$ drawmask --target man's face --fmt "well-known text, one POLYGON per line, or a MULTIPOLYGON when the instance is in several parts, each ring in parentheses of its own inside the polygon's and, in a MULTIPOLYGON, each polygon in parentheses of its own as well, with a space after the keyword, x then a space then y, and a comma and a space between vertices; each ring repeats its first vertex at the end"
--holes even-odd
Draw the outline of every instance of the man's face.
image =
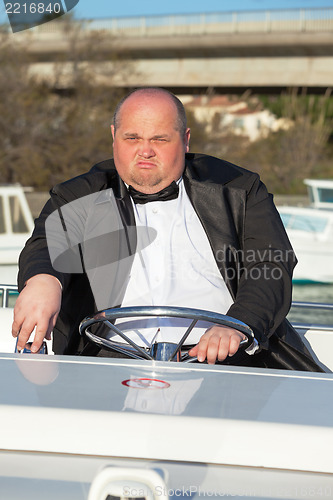
POLYGON ((119 124, 115 133, 113 125, 112 127, 114 159, 117 170, 124 182, 145 193, 155 193, 167 186, 174 180, 178 180, 181 176, 185 166, 185 154, 189 149, 190 130, 188 128, 183 138, 177 128, 177 109, 171 98, 164 94, 144 94, 138 93, 129 97, 121 107, 119 124))

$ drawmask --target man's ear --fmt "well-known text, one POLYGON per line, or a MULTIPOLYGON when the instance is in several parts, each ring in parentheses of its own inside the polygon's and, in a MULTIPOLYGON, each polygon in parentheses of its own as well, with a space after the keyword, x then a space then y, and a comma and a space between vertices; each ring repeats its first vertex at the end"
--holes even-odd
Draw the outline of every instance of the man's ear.
POLYGON ((115 133, 114 126, 115 125, 111 125, 110 129, 111 127, 111 132, 113 140, 114 140, 115 133))
POLYGON ((187 153, 189 152, 190 144, 190 128, 187 128, 185 134, 184 140, 185 148, 185 152, 187 153))

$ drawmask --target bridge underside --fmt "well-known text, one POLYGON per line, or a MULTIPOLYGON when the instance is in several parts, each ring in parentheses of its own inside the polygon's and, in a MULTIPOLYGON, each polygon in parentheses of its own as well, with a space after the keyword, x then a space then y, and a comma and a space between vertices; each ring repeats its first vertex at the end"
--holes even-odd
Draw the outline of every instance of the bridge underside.
MULTIPOLYGON (((321 33, 242 33, 168 37, 164 36, 144 37, 108 37, 99 47, 99 63, 90 60, 81 64, 90 66, 96 76, 96 82, 105 85, 130 88, 146 85, 154 85, 191 93, 209 88, 235 91, 249 88, 274 91, 291 87, 306 87, 318 92, 333 85, 333 31, 329 30, 321 33)), ((48 80, 53 86, 53 76, 58 53, 66 54, 66 61, 59 81, 59 74, 57 85, 64 88, 71 88, 71 48, 68 40, 57 33, 42 33, 29 41, 29 50, 35 61, 31 66, 31 71, 39 78, 48 80)))
MULTIPOLYGON (((180 90, 191 89, 191 93, 196 89, 214 88, 229 89, 245 88, 280 89, 292 87, 305 87, 319 89, 331 87, 333 83, 333 56, 317 57, 316 58, 308 57, 215 58, 205 59, 200 58, 182 59, 144 59, 129 62, 128 68, 124 70, 124 62, 84 63, 91 65, 96 76, 96 83, 112 86, 123 87, 135 87, 149 85, 166 87, 180 90)), ((31 66, 31 72, 41 79, 47 80, 53 86, 52 77, 55 72, 55 63, 36 63, 31 66)), ((67 88, 72 86, 71 78, 70 63, 65 63, 63 70, 63 75, 59 81, 59 74, 57 86, 67 88)))
POLYGON ((321 86, 330 86, 333 82, 333 56, 326 57, 277 57, 273 58, 265 57, 256 58, 250 57, 209 58, 171 59, 158 59, 152 60, 142 59, 134 64, 138 76, 132 75, 131 79, 135 85, 146 84, 173 86, 180 86, 184 85, 198 87, 212 86, 217 87, 232 87, 251 86, 258 87, 321 86))

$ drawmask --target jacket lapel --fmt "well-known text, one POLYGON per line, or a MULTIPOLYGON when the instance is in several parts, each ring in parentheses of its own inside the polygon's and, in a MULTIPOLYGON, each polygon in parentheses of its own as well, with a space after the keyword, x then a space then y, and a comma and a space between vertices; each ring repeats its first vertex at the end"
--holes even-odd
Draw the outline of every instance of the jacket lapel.
POLYGON ((236 169, 223 169, 224 161, 205 156, 205 164, 201 168, 201 155, 187 155, 186 168, 184 174, 184 182, 186 191, 201 222, 206 233, 219 269, 227 285, 230 292, 234 298, 237 291, 237 285, 239 277, 238 273, 241 268, 241 249, 243 245, 243 232, 245 212, 245 192, 227 186, 229 181, 241 175, 236 169))
POLYGON ((117 176, 109 188, 93 194, 94 200, 88 213, 85 230, 84 256, 85 268, 98 310, 119 306, 123 299, 127 285, 129 275, 137 248, 137 233, 132 205, 125 186, 117 176))

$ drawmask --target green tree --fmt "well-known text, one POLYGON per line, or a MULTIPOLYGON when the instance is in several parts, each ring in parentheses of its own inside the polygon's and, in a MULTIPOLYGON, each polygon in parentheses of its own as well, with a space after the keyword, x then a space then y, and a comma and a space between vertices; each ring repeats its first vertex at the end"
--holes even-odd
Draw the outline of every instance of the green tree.
POLYGON ((274 192, 285 193, 293 193, 304 192, 303 179, 309 177, 319 177, 326 176, 333 177, 333 169, 328 166, 333 164, 329 158, 330 150, 329 140, 332 134, 333 126, 333 116, 332 101, 329 89, 323 96, 314 96, 303 94, 299 95, 296 88, 282 96, 279 101, 280 105, 280 114, 286 121, 286 127, 251 145, 247 151, 248 165, 260 172, 266 182, 274 192))
POLYGON ((110 48, 110 40, 106 40, 107 35, 99 33, 83 34, 81 29, 72 21, 63 25, 68 31, 70 51, 63 57, 59 57, 52 76, 52 83, 41 82, 39 75, 33 76, 29 70, 29 63, 33 62, 26 49, 14 43, 14 38, 6 34, 1 34, 0 59, 1 70, 0 77, 0 173, 3 182, 17 182, 40 189, 48 189, 56 183, 83 172, 90 168, 92 164, 110 156, 112 151, 110 129, 110 125, 115 104, 124 93, 112 84, 112 79, 129 70, 129 65, 120 63, 115 55, 113 62, 117 61, 117 75, 112 71, 113 66, 98 65, 98 50, 97 43, 106 43, 110 48), (62 85, 66 76, 66 86, 62 85))

